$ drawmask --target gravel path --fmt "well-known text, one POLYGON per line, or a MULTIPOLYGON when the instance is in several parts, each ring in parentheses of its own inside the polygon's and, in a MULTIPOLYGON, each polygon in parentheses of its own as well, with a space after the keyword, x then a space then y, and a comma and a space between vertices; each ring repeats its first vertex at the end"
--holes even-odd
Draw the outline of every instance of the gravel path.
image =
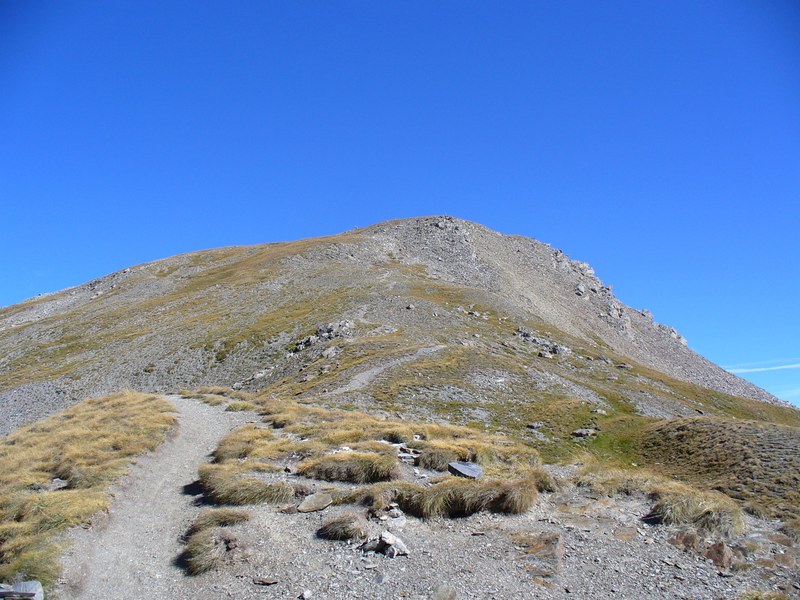
POLYGON ((178 396, 165 396, 178 410, 178 426, 174 435, 155 452, 140 459, 127 476, 113 491, 114 496, 107 520, 87 530, 77 529, 71 533, 71 544, 62 561, 64 568, 58 591, 58 598, 75 599, 134 600, 139 598, 182 597, 187 577, 174 563, 181 550, 179 539, 199 511, 191 494, 184 492, 184 487, 196 481, 198 467, 207 460, 221 438, 231 430, 253 419, 252 413, 231 412, 178 396))

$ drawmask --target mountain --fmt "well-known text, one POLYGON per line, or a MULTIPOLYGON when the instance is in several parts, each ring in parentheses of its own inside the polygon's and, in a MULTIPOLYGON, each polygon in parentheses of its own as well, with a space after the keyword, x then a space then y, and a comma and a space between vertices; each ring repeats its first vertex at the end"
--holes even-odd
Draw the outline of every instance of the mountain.
POLYGON ((127 387, 149 391, 217 383, 253 391, 269 388, 302 396, 325 394, 330 401, 412 411, 419 406, 404 399, 422 396, 437 405, 460 401, 464 419, 497 419, 508 405, 528 405, 546 398, 553 402, 580 402, 657 418, 726 413, 766 419, 781 403, 766 392, 720 368, 692 351, 677 330, 654 322, 650 314, 623 305, 585 263, 570 260, 563 252, 529 238, 503 235, 476 224, 448 217, 430 217, 389 222, 325 238, 196 252, 133 267, 63 291, 38 297, 0 311, 0 400, 8 416, 6 430, 45 415, 78 399, 127 387), (336 359, 322 357, 322 350, 335 347, 336 359), (426 371, 422 377, 408 377, 413 369, 426 371), (370 375, 352 384, 353 377, 366 372, 370 375))
MULTIPOLYGON (((695 353, 675 329, 655 322, 649 313, 623 305, 589 267, 534 239, 500 234, 472 222, 441 216, 392 221, 324 238, 195 252, 128 268, 88 283, 0 309, 0 435, 59 412, 55 418, 4 438, 0 459, 12 459, 21 440, 35 439, 43 465, 26 465, 25 482, 6 477, 8 523, 0 523, 0 541, 21 529, 18 519, 48 517, 34 500, 19 500, 63 484, 77 494, 95 458, 82 456, 80 440, 53 458, 47 450, 54 432, 71 430, 78 414, 114 429, 118 440, 137 436, 115 421, 114 411, 147 420, 130 402, 164 412, 163 405, 123 389, 169 395, 187 432, 178 445, 201 465, 205 450, 193 447, 192 435, 222 438, 211 463, 199 468, 208 501, 225 504, 262 489, 279 490, 284 501, 334 490, 342 504, 372 498, 375 506, 424 518, 413 526, 418 543, 463 546, 475 522, 512 551, 540 555, 544 538, 518 537, 517 528, 545 520, 560 531, 554 552, 560 565, 564 538, 571 544, 565 564, 612 561, 618 543, 630 561, 645 560, 655 572, 676 559, 667 542, 695 547, 727 570, 734 549, 744 581, 709 583, 707 567, 696 567, 702 584, 669 583, 687 594, 725 594, 758 580, 784 582, 797 554, 792 538, 800 535, 800 412, 695 353), (483 463, 490 480, 472 485, 439 478, 455 458, 483 463), (221 437, 238 420, 188 399, 256 412, 271 426, 249 424, 221 437), (501 523, 481 515, 455 528, 424 520, 434 515, 465 516, 483 511, 527 514, 501 523), (679 529, 687 524, 712 537, 695 542, 678 531, 640 529, 653 515, 679 529), (586 546, 583 526, 606 535, 586 546), (298 476, 333 482, 329 488, 297 482, 298 476), (749 538, 744 539, 741 507, 748 511, 749 538), (87 406, 82 398, 112 395, 87 406), (529 512, 538 491, 548 496, 529 512), (542 461, 549 472, 526 471, 542 461), (377 489, 353 487, 376 482, 377 489)), ((292 563, 295 547, 272 512, 263 512, 261 524, 285 542, 277 569, 292 563)), ((597 582, 571 565, 562 581, 589 588, 597 582)), ((343 556, 318 540, 306 542, 318 550, 345 569, 343 556)), ((166 465, 139 474, 161 490, 166 465)), ((189 465, 185 458, 162 451, 155 464, 189 465)), ((623 575, 632 598, 650 580, 623 575)), ((505 553, 485 564, 488 573, 505 573, 505 553)), ((125 452, 123 442, 106 443, 94 440, 101 453, 125 452)), ((435 569, 419 570, 421 588, 438 579, 435 569)), ((611 594, 620 584, 609 571, 601 588, 611 594)), ((307 529, 317 521, 297 515, 286 521, 307 529)), ((242 527, 241 538, 258 547, 257 531, 242 527)), ((178 527, 192 510, 187 503, 172 524, 178 527)), ((388 515, 367 512, 373 527, 388 515)), ((125 505, 139 518, 139 497, 125 505)), ((445 568, 464 569, 455 554, 445 568)), ((30 543, 38 543, 39 528, 31 526, 30 543)), ((530 590, 512 578, 509 589, 530 590)))

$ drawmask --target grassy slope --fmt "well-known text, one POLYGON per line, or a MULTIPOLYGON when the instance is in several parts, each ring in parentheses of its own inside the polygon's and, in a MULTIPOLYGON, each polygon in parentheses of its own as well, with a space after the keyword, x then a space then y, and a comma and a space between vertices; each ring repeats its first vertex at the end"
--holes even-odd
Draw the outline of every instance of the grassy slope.
POLYGON ((67 410, 0 439, 0 580, 8 580, 17 574, 50 583, 58 574, 56 534, 71 526, 88 521, 93 514, 107 508, 105 490, 111 481, 125 472, 133 456, 155 448, 164 438, 167 431, 174 423, 173 407, 158 396, 123 392, 85 401, 67 410), (54 477, 66 480, 66 488, 55 490, 47 488, 54 477))

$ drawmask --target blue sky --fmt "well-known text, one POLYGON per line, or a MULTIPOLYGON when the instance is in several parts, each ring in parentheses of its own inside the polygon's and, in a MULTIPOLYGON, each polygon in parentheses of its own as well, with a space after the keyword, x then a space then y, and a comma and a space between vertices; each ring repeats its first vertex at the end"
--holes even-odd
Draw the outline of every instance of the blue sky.
POLYGON ((657 319, 682 331, 694 349, 786 399, 800 403, 799 231, 800 207, 800 6, 794 1, 436 2, 181 2, 169 1, 71 2, 7 0, 0 4, 0 306, 80 283, 127 266, 195 249, 317 236, 393 218, 448 213, 506 232, 532 236, 590 263, 625 303, 652 311, 657 319))

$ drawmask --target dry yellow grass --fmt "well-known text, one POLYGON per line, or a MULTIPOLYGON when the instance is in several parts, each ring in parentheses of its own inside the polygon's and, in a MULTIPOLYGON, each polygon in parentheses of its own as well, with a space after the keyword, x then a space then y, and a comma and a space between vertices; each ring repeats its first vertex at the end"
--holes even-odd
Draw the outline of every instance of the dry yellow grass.
MULTIPOLYGON (((249 504, 276 503, 289 502, 294 496, 294 488, 286 482, 266 482, 254 477, 246 475, 245 467, 234 468, 215 465, 203 465, 199 471, 200 481, 203 488, 205 497, 214 504, 245 505, 249 504)), ((263 470, 271 470, 265 465, 263 470)))
POLYGON ((369 505, 375 510, 385 509, 390 503, 395 502, 406 512, 415 516, 424 518, 441 516, 453 518, 467 516, 483 510, 505 514, 518 514, 526 512, 536 503, 541 484, 548 479, 533 471, 529 476, 513 480, 503 480, 493 479, 478 481, 468 480, 449 476, 432 486, 425 487, 405 481, 377 483, 340 496, 337 500, 338 504, 356 503, 369 505))
POLYGON ((719 492, 702 490, 673 480, 644 469, 630 470, 605 468, 601 463, 591 461, 579 472, 576 479, 578 484, 590 487, 596 491, 609 495, 642 493, 647 495, 655 501, 648 518, 665 524, 688 524, 710 533, 727 536, 743 532, 744 526, 741 509, 733 499, 719 492))
POLYGON ((195 519, 186 535, 184 548, 180 561, 190 575, 197 575, 212 569, 220 564, 237 539, 222 529, 246 521, 251 517, 248 513, 243 511, 230 509, 213 509, 204 511, 195 519))
POLYGON ((342 541, 365 538, 367 534, 365 523, 361 517, 353 513, 349 513, 326 521, 318 530, 316 534, 319 538, 324 539, 342 541))
POLYGON ((329 481, 341 481, 360 484, 391 480, 399 476, 398 462, 396 458, 386 454, 371 452, 342 452, 306 461, 299 466, 298 472, 307 477, 329 481))
POLYGON ((32 425, 20 429, 0 440, 0 581, 19 576, 52 582, 58 573, 58 548, 53 541, 55 534, 68 527, 88 521, 93 514, 107 508, 104 490, 111 481, 124 473, 134 456, 153 449, 164 439, 166 432, 174 423, 173 407, 160 397, 128 391, 82 402, 58 414, 32 425), (57 477, 66 481, 66 489, 50 490, 50 482, 57 477))
MULTIPOLYGON (((420 466, 445 471, 448 462, 459 459, 473 461, 483 465, 488 475, 507 478, 519 477, 541 463, 538 452, 530 446, 504 436, 490 434, 475 428, 434 423, 409 422, 382 419, 356 411, 330 409, 270 400, 261 400, 261 412, 267 422, 302 440, 310 456, 315 458, 344 445, 357 450, 382 454, 395 452, 390 446, 382 442, 404 443, 421 451, 420 466)), ((268 441, 260 440, 249 456, 265 459, 274 458, 281 447, 284 455, 296 450, 295 444, 282 440, 268 441)))
POLYGON ((706 488, 719 490, 742 502, 747 509, 757 514, 784 519, 800 518, 800 429, 789 426, 738 419, 715 417, 698 417, 663 421, 649 427, 643 434, 640 452, 660 473, 706 488))

